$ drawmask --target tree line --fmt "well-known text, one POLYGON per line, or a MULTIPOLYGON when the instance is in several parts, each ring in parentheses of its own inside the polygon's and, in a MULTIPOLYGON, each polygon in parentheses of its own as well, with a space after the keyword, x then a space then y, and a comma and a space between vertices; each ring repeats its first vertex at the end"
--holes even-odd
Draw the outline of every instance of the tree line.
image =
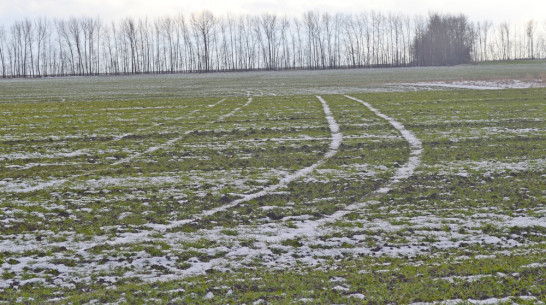
POLYGON ((122 20, 110 22, 88 17, 50 20, 45 18, 19 20, 8 26, 0 24, 0 70, 2 77, 29 77, 83 75, 192 72, 297 69, 320 69, 350 67, 393 67, 417 65, 448 65, 476 61, 546 58, 546 22, 541 25, 533 19, 523 25, 504 23, 496 25, 489 21, 470 22, 465 16, 432 14, 427 17, 413 17, 375 12, 352 14, 333 14, 310 11, 297 18, 265 14, 254 16, 216 16, 207 11, 187 15, 181 14, 152 19, 128 17, 122 20))

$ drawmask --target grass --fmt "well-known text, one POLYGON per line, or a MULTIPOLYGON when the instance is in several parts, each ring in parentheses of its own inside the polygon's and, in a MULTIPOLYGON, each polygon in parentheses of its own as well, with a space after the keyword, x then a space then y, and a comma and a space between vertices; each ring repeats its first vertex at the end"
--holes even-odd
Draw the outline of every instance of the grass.
MULTIPOLYGON (((300 266, 294 271, 282 271, 250 270, 235 276, 228 273, 209 273, 208 275, 189 278, 182 281, 174 281, 145 284, 134 278, 127 278, 119 282, 114 289, 107 287, 99 282, 62 291, 65 298, 62 302, 85 303, 95 301, 102 302, 143 303, 147 300, 165 304, 172 302, 187 303, 244 303, 253 302, 261 299, 268 303, 303 303, 306 298, 313 303, 375 303, 394 302, 398 303, 417 302, 431 302, 452 299, 469 300, 477 300, 494 297, 501 298, 511 297, 512 301, 524 302, 529 295, 543 295, 531 303, 543 300, 544 273, 542 269, 523 267, 541 257, 537 255, 518 255, 502 256, 486 259, 470 257, 462 260, 456 259, 465 255, 456 251, 437 258, 424 256, 411 259, 417 266, 409 264, 407 258, 371 257, 347 261, 343 269, 318 270, 300 266), (363 301, 359 296, 364 295, 363 301), (429 264, 422 264, 423 260, 429 264)), ((48 289, 25 286, 18 291, 6 290, 3 299, 8 300, 23 295, 21 299, 28 300, 30 296, 40 297, 54 297, 56 293, 48 289)))
MULTIPOLYGON (((493 91, 455 90, 402 92, 352 93, 411 130, 423 143, 420 165, 410 177, 390 186, 387 193, 377 193, 409 159, 410 146, 395 128, 362 105, 339 94, 326 94, 321 74, 312 74, 306 88, 303 79, 275 88, 268 86, 286 77, 264 74, 243 84, 231 75, 209 76, 218 86, 199 92, 190 85, 202 76, 192 76, 178 87, 173 85, 180 77, 166 76, 166 89, 139 96, 126 81, 156 80, 153 76, 133 78, 93 79, 14 80, 0 83, 6 93, 0 103, 0 209, 0 303, 254 303, 400 303, 484 300, 529 304, 545 302, 544 263, 544 209, 545 89, 514 89, 493 91), (201 214, 280 183, 283 177, 318 163, 317 169, 268 193, 212 214, 201 214), (315 92, 325 98, 343 137, 338 150, 327 159, 332 133, 315 92), (72 84, 83 91, 70 92, 72 84), (254 96, 249 105, 246 90, 254 96), (192 221, 176 223, 200 215, 192 221), (51 83, 60 85, 46 90, 51 83)), ((418 77, 427 79, 443 73, 448 78, 459 74, 440 68, 418 77)), ((357 85, 347 78, 357 70, 333 80, 348 88, 357 85)), ((476 75, 490 73, 474 67, 456 67, 476 75)), ((380 71, 361 74, 363 80, 380 71)), ((495 71, 506 67, 494 64, 495 71)))

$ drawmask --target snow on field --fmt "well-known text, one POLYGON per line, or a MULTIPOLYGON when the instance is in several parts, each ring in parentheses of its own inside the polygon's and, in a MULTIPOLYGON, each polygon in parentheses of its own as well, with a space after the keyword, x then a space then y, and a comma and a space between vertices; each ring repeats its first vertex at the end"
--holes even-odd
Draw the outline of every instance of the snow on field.
MULTIPOLYGON (((319 219, 307 219, 301 216, 295 228, 289 228, 277 223, 268 223, 257 228, 253 226, 241 226, 237 228, 238 238, 226 238, 217 230, 201 230, 196 233, 182 235, 171 233, 165 233, 165 240, 174 249, 182 250, 180 243, 205 237, 223 243, 221 246, 204 249, 209 255, 226 252, 223 258, 213 259, 205 263, 197 259, 186 261, 192 266, 185 270, 176 270, 171 261, 153 261, 153 263, 175 271, 175 275, 180 276, 205 273, 210 268, 221 270, 225 264, 244 266, 254 260, 266 258, 265 264, 273 268, 284 268, 303 261, 310 265, 319 265, 324 258, 337 256, 347 253, 346 249, 313 249, 308 246, 313 244, 336 245, 342 242, 358 245, 359 240, 349 238, 334 240, 325 243, 317 239, 330 231, 325 225, 339 220, 351 211, 359 211, 367 206, 370 202, 360 202, 349 206, 325 218, 319 219), (296 249, 280 245, 284 240, 305 237, 305 246, 296 249), (239 243, 240 238, 256 239, 253 247, 241 247, 239 243), (272 253, 272 248, 281 248, 287 254, 277 255, 272 253), (295 253, 305 259, 299 260, 294 259, 295 253)), ((322 159, 310 166, 285 176, 276 184, 245 196, 221 207, 206 211, 190 219, 175 221, 166 225, 158 224, 149 224, 146 226, 154 231, 165 231, 229 209, 249 200, 260 197, 284 187, 290 182, 308 175, 336 154, 342 141, 343 137, 327 103, 322 97, 318 96, 331 132, 331 141, 329 149, 322 159)), ((391 187, 398 182, 411 176, 418 165, 422 147, 418 138, 401 124, 392 118, 385 115, 367 103, 357 99, 347 96, 365 106, 377 115, 387 121, 398 130, 409 144, 412 151, 407 163, 399 168, 385 187, 391 187)), ((107 241, 108 245, 126 245, 139 241, 158 239, 151 237, 151 230, 135 233, 124 233, 118 237, 107 241)), ((76 243, 64 242, 57 245, 71 249, 93 260, 84 250, 106 242, 101 238, 92 242, 76 243)), ((395 249, 384 249, 379 252, 391 255, 411 255, 423 250, 423 247, 410 247, 395 249)), ((112 178, 89 181, 88 185, 119 184, 122 180, 112 178)), ((150 263, 150 258, 132 261, 137 270, 146 270, 150 263)), ((372 253, 371 249, 364 247, 356 247, 348 252, 357 254, 372 253)), ((397 227, 384 222, 368 224, 395 231, 397 227)), ((3 241, 3 245, 15 249, 21 245, 17 240, 3 241)), ((110 262, 108 268, 123 267, 125 263, 110 262)), ((149 182, 154 183, 176 182, 165 176, 165 180, 155 180, 149 182)), ((147 280, 165 280, 164 276, 152 276, 146 276, 147 280)), ((29 263, 21 262, 18 267, 22 268, 29 263)), ((27 241, 24 249, 33 248, 27 241)), ((103 267, 98 265, 94 271, 100 271, 103 267)), ((361 170, 369 171, 369 167, 363 166, 361 170)), ((76 272, 85 272, 82 267, 76 272)), ((30 265, 36 262, 30 260, 30 265)))
POLYGON ((223 121, 227 118, 232 116, 237 112, 241 110, 242 108, 246 107, 252 103, 252 97, 249 97, 247 102, 241 107, 236 108, 230 112, 226 114, 219 117, 218 119, 219 121, 223 121))
POLYGON ((209 109, 210 108, 217 106, 222 103, 226 101, 225 97, 224 99, 222 99, 217 102, 213 104, 208 105, 209 109))
POLYGON ((441 82, 422 82, 403 84, 410 87, 414 86, 419 87, 432 89, 437 88, 473 89, 480 90, 490 90, 513 89, 517 89, 540 88, 546 85, 540 80, 531 81, 509 80, 500 80, 496 81, 463 81, 441 82))
MULTIPOLYGON (((55 284, 70 286, 77 282, 90 281, 91 275, 126 269, 125 277, 136 276, 147 282, 162 281, 198 274, 205 274, 212 269, 223 271, 260 265, 275 269, 284 269, 302 265, 324 267, 329 260, 366 255, 382 255, 405 257, 430 253, 431 249, 456 249, 464 245, 502 245, 504 250, 525 246, 518 234, 500 236, 487 231, 487 225, 514 229, 546 226, 546 218, 539 214, 527 215, 519 211, 510 216, 484 212, 453 217, 416 213, 412 215, 402 207, 384 212, 390 217, 350 220, 345 217, 352 213, 376 215, 381 214, 381 196, 386 196, 400 184, 413 176, 425 174, 470 176, 491 175, 512 171, 544 171, 544 159, 456 161, 422 164, 423 145, 420 139, 399 120, 386 115, 372 104, 345 94, 346 101, 358 103, 389 124, 398 134, 393 135, 383 131, 346 136, 341 133, 343 126, 334 118, 333 103, 317 95, 330 135, 309 136, 302 134, 293 137, 240 140, 236 143, 227 141, 218 144, 217 139, 187 144, 193 148, 208 148, 227 149, 233 146, 269 143, 308 142, 325 142, 325 153, 310 165, 296 170, 255 168, 261 174, 248 178, 241 171, 219 170, 189 171, 185 177, 167 171, 155 176, 125 177, 105 176, 78 181, 67 181, 76 177, 26 180, 22 179, 0 180, 0 192, 8 194, 48 189, 54 194, 64 182, 80 183, 69 191, 101 192, 96 199, 106 196, 108 187, 127 187, 131 194, 139 184, 160 187, 161 195, 175 195, 166 202, 186 203, 186 194, 168 193, 174 188, 189 182, 201 191, 196 197, 222 190, 227 184, 236 188, 229 193, 240 196, 217 207, 200 211, 185 218, 163 218, 161 223, 149 222, 145 224, 102 226, 103 234, 91 237, 68 231, 54 233, 46 230, 25 234, 4 235, 0 241, 0 248, 21 255, 27 251, 36 251, 46 246, 68 250, 43 257, 33 255, 2 263, 2 271, 20 274, 26 270, 56 270, 55 284), (274 219, 267 217, 249 220, 249 224, 240 224, 230 231, 223 227, 202 228, 188 232, 174 230, 186 224, 198 223, 201 219, 214 224, 214 216, 223 212, 241 213, 237 208, 255 199, 273 194, 291 194, 286 188, 291 182, 326 183, 330 179, 351 179, 348 173, 363 178, 374 178, 390 170, 391 174, 380 187, 351 204, 341 206, 329 215, 302 214, 274 219), (342 145, 348 140, 358 142, 404 141, 410 147, 407 160, 393 169, 380 165, 361 163, 322 167, 338 154, 342 145), (54 260, 75 259, 76 255, 84 264, 53 264, 54 260), (184 259, 182 268, 175 254, 191 253, 191 257, 184 259), (397 244, 391 240, 396 233, 405 239, 397 244), (130 259, 123 258, 118 252, 130 254, 130 259), (204 240, 211 244, 203 246, 198 243, 204 240), (249 178, 255 183, 247 186, 249 178), (153 247, 142 250, 143 245, 153 247), (275 183, 264 186, 269 180, 275 183)), ((80 149, 73 152, 42 153, 10 153, 2 155, 0 161, 33 158, 87 156, 88 150, 80 149)), ((46 210, 58 210, 54 213, 43 212, 32 215, 43 220, 57 221, 63 214, 76 222, 74 214, 57 203, 36 201, 46 210)), ((183 137, 176 137, 117 161, 112 165, 127 164, 139 157, 178 144, 183 137)), ((248 91, 246 103, 199 126, 200 131, 208 131, 212 122, 224 121, 252 103, 254 92, 248 91)), ((5 208, 0 211, 5 228, 17 226, 17 213, 24 213, 23 209, 5 208)), ((501 89, 492 83, 460 83, 444 84, 461 88, 501 89)), ((289 211, 297 209, 292 201, 285 206, 264 205, 257 210, 274 213, 277 209, 289 211)), ((343 278, 333 278, 338 291, 348 291, 343 278)), ((125 211, 119 214, 119 220, 130 218, 133 213, 146 213, 150 211, 125 211)), ((331 197, 297 204, 308 206, 335 198, 335 192, 331 197)), ((115 283, 119 276, 99 276, 103 281, 115 283)), ((207 109, 223 105, 225 98, 211 104, 206 104, 207 109)), ((0 288, 12 285, 14 280, 1 279, 0 288)), ((442 83, 422 83, 415 86, 443 87, 442 83)), ((374 124, 361 123, 350 126, 364 129, 374 124)), ((482 278, 477 277, 455 278, 471 282, 482 278)), ((366 299, 363 294, 351 294, 355 299, 366 299)), ((111 207, 105 206, 100 211, 109 213, 111 207)), ((91 209, 81 208, 80 212, 93 213, 91 209)), ((305 127, 321 127, 316 123, 310 123, 305 127)), ((274 95, 261 90, 258 95, 274 95)), ((34 167, 33 163, 20 168, 27 169, 34 167)), ((278 125, 276 131, 290 127, 278 125)), ((535 128, 528 132, 542 132, 535 128)), ((22 207, 31 201, 22 201, 22 207)), ((128 199, 121 196, 113 199, 128 199)))
POLYGON ((2 189, 7 192, 23 193, 27 193, 36 191, 48 188, 59 186, 68 181, 65 179, 53 179, 49 181, 38 181, 34 180, 31 182, 13 182, 4 180, 0 181, 0 190, 2 189))
POLYGON ((534 171, 539 172, 546 171, 546 159, 524 160, 513 160, 513 162, 502 161, 494 159, 490 160, 457 162, 441 162, 434 164, 424 164, 419 172, 424 172, 432 170, 437 175, 450 175, 454 173, 463 176, 467 176, 469 175, 468 171, 479 172, 485 177, 490 176, 494 174, 515 172, 534 171))

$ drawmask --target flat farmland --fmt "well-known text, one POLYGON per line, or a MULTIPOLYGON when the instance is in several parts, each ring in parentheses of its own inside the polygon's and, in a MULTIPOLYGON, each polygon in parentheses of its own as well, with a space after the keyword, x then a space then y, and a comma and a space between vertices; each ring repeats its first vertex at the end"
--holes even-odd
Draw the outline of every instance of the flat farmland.
POLYGON ((96 303, 233 304, 288 303, 300 304, 463 303, 544 303, 546 299, 546 187, 546 113, 545 62, 534 62, 435 68, 267 72, 0 80, 0 303, 96 303))

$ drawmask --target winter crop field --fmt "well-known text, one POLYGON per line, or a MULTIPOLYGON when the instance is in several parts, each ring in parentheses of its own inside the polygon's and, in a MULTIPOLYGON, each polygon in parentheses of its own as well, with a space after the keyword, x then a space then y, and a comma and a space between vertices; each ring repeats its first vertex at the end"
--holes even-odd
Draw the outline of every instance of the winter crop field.
POLYGON ((287 304, 473 303, 484 304, 511 302, 530 304, 546 302, 546 62, 519 62, 507 64, 494 63, 446 68, 419 68, 231 73, 0 80, 0 304, 42 303, 287 304))

